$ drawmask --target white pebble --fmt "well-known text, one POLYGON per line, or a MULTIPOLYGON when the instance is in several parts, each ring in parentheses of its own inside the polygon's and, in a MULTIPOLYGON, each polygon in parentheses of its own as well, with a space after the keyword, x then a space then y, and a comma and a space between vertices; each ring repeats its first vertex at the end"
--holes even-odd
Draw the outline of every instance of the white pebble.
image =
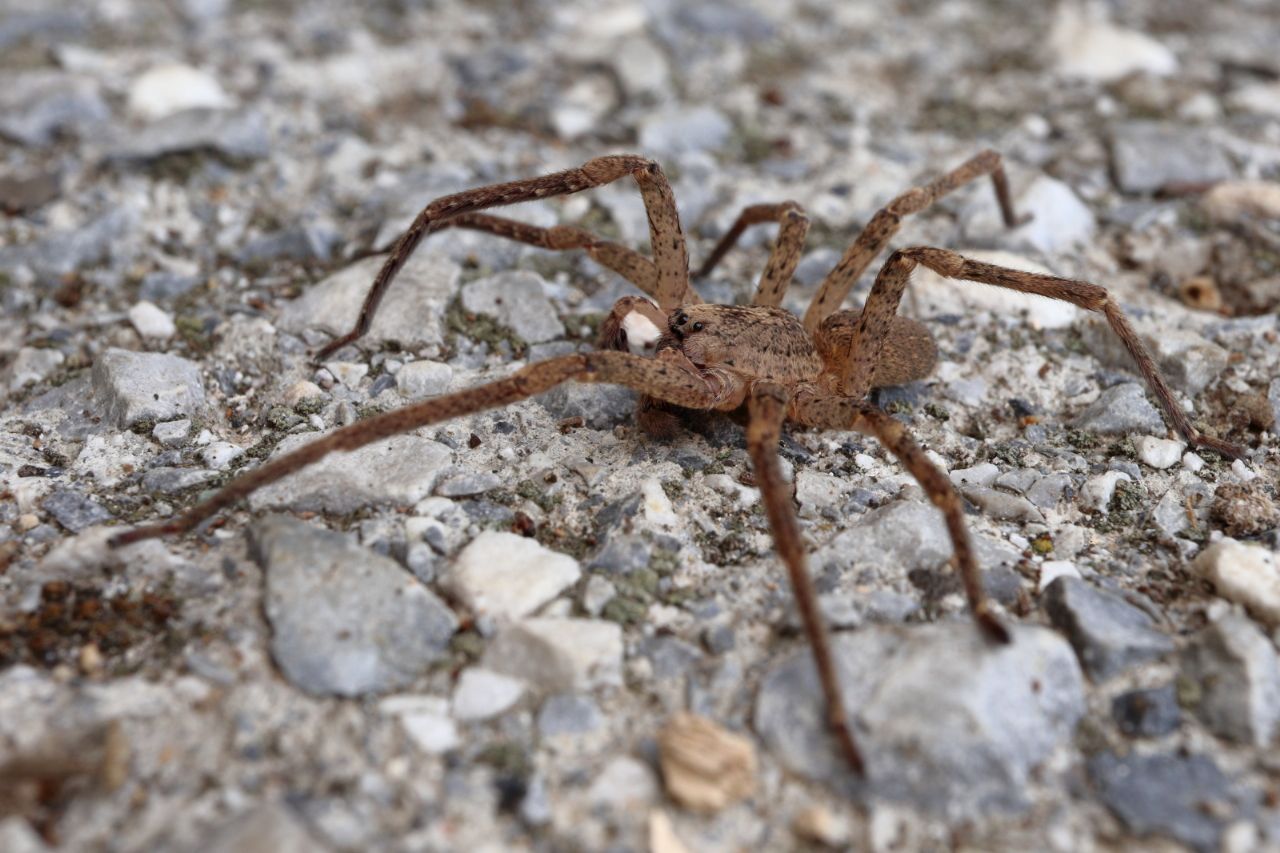
POLYGON ((1065 576, 1077 578, 1082 577, 1073 562, 1066 560, 1053 560, 1044 562, 1040 567, 1039 591, 1043 592, 1052 581, 1058 577, 1065 576))
POLYGON ((231 462, 245 453, 242 447, 223 441, 218 441, 210 444, 201 451, 200 456, 207 467, 216 470, 222 470, 231 462))
POLYGON ((498 715, 513 707, 525 691, 525 685, 520 680, 478 667, 470 667, 461 674, 453 694, 452 705, 454 718, 463 721, 475 721, 487 719, 498 715))
POLYGON ((200 70, 182 64, 163 64, 149 69, 134 80, 128 89, 127 104, 130 113, 145 120, 155 120, 189 109, 221 109, 234 106, 234 101, 226 93, 215 78, 200 70))
POLYGON ((1106 512, 1116 489, 1116 484, 1120 481, 1131 481, 1131 477, 1126 473, 1118 471, 1108 471, 1089 478, 1082 487, 1079 500, 1083 507, 1099 512, 1106 512))
POLYGON ((1231 466, 1232 473, 1243 482, 1248 482, 1258 477, 1258 474, 1251 469, 1242 459, 1236 459, 1231 466))
POLYGON ((164 311, 149 301, 140 301, 129 309, 128 318, 135 329, 143 338, 158 339, 168 339, 176 333, 176 326, 172 318, 164 311))
POLYGON ((1243 605, 1252 613, 1274 627, 1280 624, 1280 568, 1274 554, 1264 547, 1242 543, 1225 536, 1204 550, 1193 563, 1193 569, 1211 581, 1220 596, 1243 605))
POLYGON ((1205 464, 1204 460, 1195 453, 1189 451, 1182 456, 1182 464, 1185 469, 1194 473, 1198 472, 1203 468, 1205 464))
POLYGON ((444 698, 425 696, 394 696, 383 699, 379 706, 383 713, 398 717, 408 736, 423 751, 430 754, 441 754, 457 747, 461 742, 456 724, 447 714, 448 702, 444 698))
POLYGON ((530 614, 554 598, 567 587, 577 582, 581 573, 577 560, 546 548, 535 540, 507 532, 484 531, 459 553, 443 584, 478 615, 511 620, 530 614))
POLYGON ((1166 469, 1174 465, 1181 459, 1185 446, 1184 442, 1144 435, 1136 438, 1134 443, 1139 459, 1150 467, 1158 469, 1166 469))
POLYGON ((641 487, 646 517, 655 524, 667 527, 676 526, 678 520, 671 503, 658 479, 650 478, 643 483, 641 487))

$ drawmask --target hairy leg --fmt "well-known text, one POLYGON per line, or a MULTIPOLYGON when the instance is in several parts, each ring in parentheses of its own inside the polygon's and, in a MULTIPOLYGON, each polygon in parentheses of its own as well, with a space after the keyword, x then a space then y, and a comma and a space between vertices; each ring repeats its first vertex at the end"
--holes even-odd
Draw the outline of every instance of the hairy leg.
POLYGON ((862 312, 852 343, 852 356, 843 367, 838 386, 842 393, 859 398, 875 383, 890 323, 896 313, 911 272, 919 263, 945 277, 982 283, 1069 302, 1079 307, 1102 314, 1124 345, 1151 389, 1169 424, 1192 445, 1210 449, 1234 458, 1242 457, 1245 451, 1236 445, 1202 434, 1193 426, 1119 306, 1103 287, 1087 282, 1011 269, 969 259, 948 250, 924 247, 896 251, 880 271, 862 312))
POLYGON ((640 188, 648 212, 651 242, 656 273, 654 288, 660 307, 669 311, 683 302, 688 285, 688 262, 685 242, 669 183, 657 162, 633 155, 614 155, 594 159, 579 167, 535 178, 486 186, 443 197, 428 204, 396 242, 368 292, 353 330, 324 346, 315 357, 321 359, 366 333, 379 304, 390 284, 426 234, 436 230, 448 219, 490 208, 573 193, 607 184, 629 175, 635 179, 640 188))
POLYGON ((917 481, 931 502, 943 513, 955 554, 955 561, 972 613, 980 628, 992 639, 1001 642, 1009 642, 1009 632, 990 609, 981 581, 981 576, 964 519, 962 502, 946 474, 933 464, 899 421, 867 403, 848 397, 826 395, 803 389, 792 402, 790 416, 793 421, 825 429, 855 430, 875 437, 917 481))
POLYGON ((737 241, 748 226, 775 221, 779 224, 778 236, 763 273, 752 304, 776 307, 780 304, 790 283, 801 254, 809 225, 809 219, 800 205, 791 200, 776 204, 760 204, 747 207, 741 212, 731 228, 722 237, 695 277, 707 276, 737 241))
POLYGON ((620 352, 597 352, 559 357, 529 365, 506 378, 457 392, 440 396, 371 417, 325 435, 308 444, 240 475, 211 497, 172 520, 119 533, 110 540, 113 547, 145 539, 189 531, 204 520, 260 488, 319 461, 331 452, 348 451, 430 424, 523 400, 569 380, 626 385, 653 397, 690 408, 713 408, 734 391, 717 379, 671 359, 648 358, 620 352))
POLYGON ((984 175, 990 175, 1005 224, 1011 228, 1021 223, 1015 213, 1000 155, 991 149, 980 153, 952 171, 921 187, 912 188, 896 198, 874 215, 821 285, 804 318, 805 328, 813 333, 828 316, 839 309, 853 286, 875 257, 899 229, 903 217, 922 211, 950 192, 984 175))
POLYGON ((864 764, 846 715, 828 629, 819 606, 818 597, 808 570, 805 549, 791 499, 782 476, 778 453, 782 425, 786 417, 788 400, 786 390, 779 386, 761 383, 754 387, 748 401, 749 421, 747 429, 748 449, 778 552, 787 570, 792 590, 813 655, 827 705, 828 725, 853 769, 860 774, 864 771, 864 764))

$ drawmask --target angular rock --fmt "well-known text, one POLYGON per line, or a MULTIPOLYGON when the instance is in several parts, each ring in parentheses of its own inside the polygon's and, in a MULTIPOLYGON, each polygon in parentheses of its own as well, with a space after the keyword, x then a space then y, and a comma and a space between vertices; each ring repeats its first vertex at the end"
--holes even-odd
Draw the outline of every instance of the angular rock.
POLYGON ((535 273, 521 270, 502 273, 472 282, 462 289, 461 296, 462 306, 468 311, 489 316, 510 330, 527 344, 540 343, 563 337, 565 330, 554 307, 545 295, 543 279, 535 273))
POLYGON ((28 384, 42 381, 65 361, 65 356, 57 349, 41 349, 29 347, 21 347, 6 371, 6 385, 10 391, 20 390, 28 384))
POLYGON ((1112 713, 1121 732, 1127 735, 1141 737, 1159 737, 1176 730, 1181 721, 1181 712, 1176 692, 1172 683, 1158 688, 1133 690, 1116 697, 1112 704, 1112 713))
POLYGON ((440 697, 413 695, 390 696, 379 703, 379 710, 386 714, 397 717, 409 738, 424 752, 431 755, 439 755, 455 749, 463 743, 455 722, 448 714, 448 701, 440 697))
POLYGON ((461 471, 456 473, 444 475, 435 487, 435 494, 446 497, 461 497, 479 495, 493 490, 501 486, 504 481, 498 475, 488 472, 461 471))
MULTIPOLYGON (((443 444, 412 434, 403 434, 348 452, 334 452, 312 465, 255 492, 248 499, 254 509, 281 507, 297 511, 319 511, 337 514, 347 514, 369 505, 411 505, 430 495, 438 475, 452 461, 452 451, 443 444)), ((322 437, 315 434, 290 435, 278 445, 271 458, 276 458, 322 437)))
POLYGON ((1066 473, 1053 473, 1040 478, 1027 490, 1027 498, 1034 504, 1042 509, 1054 509, 1063 500, 1068 497, 1073 485, 1072 476, 1066 473))
POLYGON ((356 545, 346 536, 283 516, 268 516, 251 526, 253 555, 265 572, 266 591, 264 608, 272 629, 271 652, 282 672, 294 685, 310 693, 350 696, 394 690, 411 682, 443 654, 458 624, 453 612, 430 591, 393 561, 356 545))
POLYGON ((148 470, 144 475, 142 482, 143 490, 151 494, 168 495, 176 495, 201 485, 218 477, 217 472, 203 469, 162 466, 148 470))
POLYGON ((1261 748, 1270 744, 1280 723, 1280 659, 1271 641, 1247 618, 1230 613, 1216 621, 1194 638, 1181 654, 1181 673, 1199 685, 1199 701, 1194 703, 1192 710, 1218 735, 1261 748))
POLYGON ((488 719, 503 713, 515 705, 523 695, 525 686, 522 681, 474 666, 464 670, 458 680, 452 698, 452 713, 455 719, 463 721, 476 721, 488 719))
POLYGON ((152 431, 152 435, 162 447, 170 448, 179 447, 186 443, 192 424, 191 419, 183 418, 181 419, 157 423, 152 431))
POLYGON ((196 413, 205 403, 205 393, 198 364, 183 358, 162 353, 141 353, 112 348, 100 354, 92 368, 92 380, 95 396, 107 420, 124 429, 142 420, 167 420, 196 413))
POLYGON ((622 685, 622 657, 623 651, 621 627, 615 623, 598 620, 535 618, 511 625, 502 631, 486 651, 483 662, 487 668, 522 679, 541 692, 559 692, 591 689, 598 685, 622 685))
POLYGON ((416 360, 403 365, 395 376, 397 387, 401 395, 411 400, 416 400, 439 395, 447 392, 452 382, 453 370, 448 364, 426 360, 416 360))
POLYGON ((1026 498, 998 490, 981 486, 967 486, 960 490, 964 497, 980 508, 984 515, 996 520, 1002 520, 1028 522, 1044 522, 1044 517, 1038 508, 1026 498))
POLYGON ((442 580, 446 588, 478 615, 486 615, 499 619, 514 620, 534 612, 577 581, 581 574, 577 560, 570 556, 552 551, 535 540, 506 532, 484 531, 457 555, 453 565, 442 580))
POLYGON ((134 237, 140 217, 136 208, 126 202, 79 227, 44 231, 46 236, 31 243, 0 247, 0 271, 9 271, 24 267, 30 268, 42 286, 57 287, 66 275, 106 260, 119 263, 127 259, 135 247, 134 237))
MULTIPOLYGON (((360 339, 371 347, 392 341, 407 349, 443 344, 444 340, 443 320, 447 306, 457 291, 460 268, 442 255, 423 250, 412 254, 385 295, 368 333, 360 339)), ((386 258, 380 256, 366 258, 329 276, 283 307, 277 323, 281 329, 297 334, 309 329, 319 329, 336 336, 348 332, 358 316, 365 295, 386 258)))
POLYGON ((113 514, 90 497, 81 493, 63 489, 57 489, 49 494, 42 503, 43 509, 53 517, 62 526, 73 533, 77 533, 93 525, 103 523, 114 518, 113 514))
POLYGON ((50 144, 58 133, 69 131, 82 134, 110 118, 110 108, 101 96, 99 82, 88 77, 49 72, 33 72, 21 74, 10 73, 0 94, 0 136, 26 146, 45 146, 50 144))
POLYGON ((1099 797, 1121 820, 1130 831, 1140 836, 1159 835, 1171 837, 1199 851, 1216 851, 1229 814, 1236 819, 1252 809, 1254 797, 1236 790, 1210 757, 1203 755, 1132 754, 1122 757, 1108 751, 1091 757, 1087 764, 1089 776, 1099 797), (1206 809, 1208 803, 1221 804, 1221 809, 1206 809))
POLYGON ((206 151, 237 159, 259 159, 267 156, 271 150, 271 140, 266 116, 256 110, 227 111, 204 109, 194 109, 172 114, 149 125, 141 131, 122 135, 107 153, 110 159, 127 162, 147 161, 173 154, 206 151))
POLYGON ((640 126, 640 148, 658 156, 671 157, 687 152, 718 149, 725 144, 733 130, 732 123, 722 113, 709 106, 679 107, 651 114, 640 126))
POLYGON ((564 383, 534 398, 557 420, 582 417, 586 427, 597 430, 610 429, 620 423, 626 423, 635 412, 638 396, 636 392, 626 387, 612 385, 572 383, 564 383))
POLYGON ((754 726, 786 770, 806 778, 839 783, 861 797, 909 803, 928 812, 959 819, 1026 807, 1025 786, 1032 770, 1068 739, 1084 710, 1084 685, 1078 664, 1067 643, 1054 632, 1040 628, 1016 626, 1012 645, 994 646, 965 621, 909 627, 872 626, 835 637, 834 648, 846 708, 854 709, 854 727, 867 767, 865 780, 852 775, 828 731, 821 692, 810 652, 805 649, 775 667, 764 677, 754 709, 754 726))
POLYGON ((1164 430, 1164 423, 1161 413, 1147 397, 1143 385, 1132 382, 1127 382, 1107 389, 1074 420, 1074 424, 1081 429, 1104 435, 1124 435, 1136 432, 1145 433, 1160 432, 1164 430))
POLYGON ((1128 193, 1152 193, 1168 185, 1210 183, 1233 178, 1234 169, 1225 152, 1205 130, 1180 124, 1168 124, 1149 121, 1129 121, 1112 128, 1110 148, 1113 174, 1121 190, 1128 193))
POLYGON ((1245 606, 1252 614, 1274 628, 1280 625, 1280 567, 1274 554, 1265 548, 1257 545, 1241 543, 1231 538, 1225 538, 1211 545, 1198 555, 1193 564, 1195 571, 1212 582, 1218 595, 1245 606))
POLYGON ((1179 462, 1185 449, 1185 443, 1181 441, 1166 439, 1153 436, 1138 436, 1133 441, 1139 459, 1150 467, 1163 470, 1171 467, 1179 462))
POLYGON ((549 697, 544 701, 538 713, 536 723, 539 734, 543 737, 552 737, 564 735, 581 735, 599 729, 605 721, 598 706, 590 697, 573 694, 558 694, 549 697))
POLYGON ((1080 579, 1063 575, 1049 585, 1043 596, 1042 605, 1052 624, 1067 635, 1085 670, 1094 681, 1102 681, 1136 664, 1159 657, 1174 650, 1172 639, 1157 629, 1151 617, 1116 594, 1099 589, 1080 579))

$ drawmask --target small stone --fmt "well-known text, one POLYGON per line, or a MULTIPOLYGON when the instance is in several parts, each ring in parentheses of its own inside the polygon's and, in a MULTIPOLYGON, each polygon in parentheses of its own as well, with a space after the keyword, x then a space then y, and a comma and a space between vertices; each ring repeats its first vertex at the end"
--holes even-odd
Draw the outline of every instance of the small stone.
POLYGON ((234 106, 234 102, 225 92, 214 77, 193 67, 179 64, 163 64, 151 68, 141 74, 131 83, 127 95, 127 108, 131 114, 147 121, 159 119, 189 109, 222 109, 234 106))
POLYGON ((1270 82, 1261 82, 1243 86, 1230 94, 1230 104, 1239 109, 1260 115, 1273 117, 1280 116, 1280 83, 1270 82))
POLYGON ((444 363, 426 360, 417 360, 406 363, 395 375, 397 388, 401 395, 410 400, 416 400, 440 395, 449 391, 452 382, 453 372, 452 367, 444 363))
POLYGON ((84 494, 64 489, 59 489, 50 493, 43 501, 42 508, 48 513, 63 527, 74 534, 87 528, 113 519, 114 515, 90 497, 84 494))
MULTIPOLYGON (((1030 217, 1027 221, 1011 230, 1006 227, 993 198, 985 193, 975 205, 974 215, 965 217, 964 234, 970 241, 979 244, 994 240, 1015 250, 1050 254, 1066 251, 1088 242, 1096 231, 1097 225, 1094 214, 1067 184, 1047 175, 1037 175, 1032 182, 1015 195, 1014 206, 1019 213, 1030 217)), ((1077 314, 1078 310, 1063 313, 1077 314)))
MULTIPOLYGON (((248 500, 253 509, 281 507, 297 511, 320 511, 337 514, 347 514, 370 505, 412 505, 430 494, 438 474, 452 461, 452 451, 443 444, 412 434, 401 434, 352 451, 331 453, 322 460, 253 493, 248 500)), ((309 433, 289 436, 279 444, 270 458, 274 459, 322 437, 309 433)))
POLYGON ((541 737, 553 737, 567 735, 582 735, 599 729, 604 724, 604 718, 595 702, 589 697, 572 694, 557 694, 549 697, 544 701, 537 715, 537 727, 541 737))
POLYGON ((232 443, 223 441, 216 441, 201 449, 200 454, 201 459, 207 467, 216 470, 223 470, 232 462, 244 454, 244 449, 232 443))
POLYGON ((1262 748, 1269 745, 1280 722, 1280 659, 1271 641, 1248 618, 1228 613, 1198 634, 1181 655, 1181 674, 1199 685, 1199 700, 1192 709, 1212 731, 1223 737, 1262 748))
POLYGON ((1175 123, 1160 123, 1148 121, 1129 121, 1118 125, 1112 130, 1111 153, 1114 175, 1121 190, 1127 193, 1153 193, 1169 185, 1213 183, 1232 178, 1235 170, 1222 148, 1206 130, 1175 123))
POLYGON ((616 586, 600 574, 592 574, 588 579, 583 592, 582 601, 583 610, 590 616, 595 617, 599 616, 606 604, 617 595, 616 586))
POLYGON ((21 532, 25 533, 37 527, 40 523, 39 517, 33 513, 24 513, 19 515, 16 524, 17 529, 21 532))
POLYGON ((1225 223, 1232 223, 1254 218, 1263 219, 1280 219, 1280 182, 1264 181, 1225 181, 1214 186, 1201 197, 1201 205, 1214 221, 1225 223))
POLYGON ((514 706, 521 698, 526 688, 522 681, 478 667, 472 666, 463 671, 456 684, 452 698, 452 712, 455 719, 467 722, 485 720, 500 715, 514 706))
POLYGON ((1194 452, 1189 451, 1183 454, 1182 459, 1182 464, 1185 469, 1194 473, 1199 472, 1205 465, 1204 459, 1194 452))
POLYGON ((514 620, 532 613, 578 581, 581 573, 577 560, 567 555, 554 552, 534 540, 508 532, 484 531, 458 554, 452 567, 445 575, 442 584, 478 615, 508 620, 514 620))
POLYGON ((1152 520, 1162 533, 1166 536, 1172 537, 1191 526, 1191 519, 1188 513, 1186 497, 1180 488, 1174 487, 1168 490, 1157 504, 1152 514, 1152 520))
POLYGON ((1245 606, 1252 614, 1274 628, 1280 625, 1280 567, 1273 553, 1261 546, 1242 543, 1230 538, 1224 538, 1205 549, 1193 562, 1193 569, 1212 583, 1218 595, 1245 606))
POLYGON ((1038 508, 1026 498, 995 489, 978 486, 967 486, 960 490, 964 497, 979 507, 986 516, 996 520, 1020 521, 1026 523, 1044 522, 1044 517, 1038 508))
POLYGON ((1071 475, 1064 473, 1057 473, 1044 476, 1037 480, 1027 492, 1027 498, 1040 509, 1055 509, 1062 500, 1067 496, 1073 485, 1073 481, 1071 475))
POLYGON ((837 511, 843 495, 848 490, 848 484, 842 479, 826 473, 802 469, 795 474, 795 495, 799 508, 799 515, 803 518, 819 518, 837 511))
POLYGON ((126 162, 144 162, 179 153, 213 151, 231 159, 261 159, 271 153, 271 140, 267 117, 256 109, 231 111, 202 109, 191 109, 169 115, 152 123, 139 132, 121 133, 108 153, 108 159, 126 162))
POLYGON ((1152 834, 1166 835, 1200 851, 1216 851, 1226 822, 1222 814, 1205 807, 1209 803, 1221 804, 1226 814, 1238 814, 1248 801, 1248 795, 1233 791, 1230 782, 1210 757, 1198 754, 1176 755, 1131 753, 1125 757, 1104 751, 1087 760, 1088 774, 1099 797, 1121 820, 1129 831, 1140 836, 1152 834))
MULTIPOLYGON (((856 709, 856 732, 876 799, 902 802, 955 819, 1026 806, 1026 786, 1032 771, 1060 745, 1068 742, 1085 708, 1083 677, 1071 649, 1058 634, 1045 628, 1014 626, 1014 643, 995 647, 968 623, 956 622, 909 626, 869 626, 833 637, 833 650, 846 708, 856 709)), ((808 779, 864 784, 854 778, 829 732, 823 699, 811 653, 805 649, 773 667, 764 677, 754 709, 754 727, 786 770, 808 779)))
POLYGON ((491 644, 484 657, 484 664, 487 668, 523 679, 541 691, 550 692, 585 690, 604 685, 620 686, 622 682, 622 666, 623 648, 621 627, 615 623, 599 620, 542 618, 525 620, 505 628, 491 644))
POLYGON ((167 420, 177 416, 194 414, 205 404, 205 393, 198 365, 184 358, 160 353, 140 353, 112 348, 100 354, 93 366, 92 381, 94 392, 99 403, 105 410, 105 418, 121 428, 127 428, 142 420, 167 420))
POLYGON ((554 307, 545 294, 545 283, 539 275, 528 271, 518 270, 505 272, 475 281, 463 288, 461 295, 462 306, 468 311, 489 316, 510 330, 527 344, 539 343, 563 337, 565 330, 554 307))
POLYGON ((339 383, 347 388, 354 389, 358 388, 362 379, 369 374, 369 364, 362 362, 349 362, 327 361, 324 366, 335 379, 339 383))
POLYGON ((10 73, 6 76, 6 84, 0 94, 0 136, 26 146, 50 146, 59 133, 69 132, 83 134, 111 119, 111 109, 100 94, 101 83, 91 77, 50 70, 46 72, 10 73))
POLYGON ((708 106, 678 106, 663 111, 653 112, 641 123, 639 144, 641 149, 657 156, 670 158, 684 153, 719 149, 728 141, 733 129, 732 123, 720 111, 708 106))
POLYGON ((1143 386, 1137 383, 1127 382, 1107 389, 1074 420, 1075 425, 1081 429, 1103 435, 1125 435, 1137 432, 1149 433, 1163 431, 1164 423, 1160 412, 1146 397, 1143 386))
POLYGON ((1175 731, 1181 723, 1181 713, 1176 692, 1172 683, 1162 687, 1129 691, 1116 697, 1112 704, 1112 713, 1121 732, 1129 736, 1144 737, 1159 737, 1175 731))
POLYGON ((1085 670, 1093 681, 1102 681, 1139 663, 1161 657, 1175 649, 1172 640, 1157 629, 1151 617, 1116 594, 1099 589, 1082 580, 1063 576, 1049 585, 1042 598, 1042 606, 1054 626, 1065 633, 1076 651, 1085 670))
POLYGON ((713 814, 738 801, 751 795, 756 786, 757 765, 754 745, 750 739, 731 733, 707 718, 683 711, 669 719, 658 735, 660 763, 667 791, 674 800, 690 810, 707 814, 713 814))
POLYGON ((1225 483, 1217 487, 1210 510, 1210 518, 1219 523, 1226 534, 1231 537, 1244 537, 1260 534, 1280 526, 1280 509, 1263 488, 1252 481, 1238 484, 1225 483))
POLYGON ((251 526, 252 552, 266 574, 265 612, 271 627, 271 652, 282 672, 294 685, 310 693, 353 696, 396 689, 412 682, 443 654, 458 624, 453 612, 430 591, 395 562, 353 543, 348 537, 285 516, 268 516, 251 526))
POLYGON ((1108 20, 1098 8, 1086 5, 1064 4, 1059 6, 1048 39, 1048 48, 1054 59, 1054 68, 1061 76, 1103 83, 1114 82, 1138 71, 1162 76, 1174 74, 1178 68, 1177 57, 1171 50, 1147 34, 1119 27, 1108 20))
POLYGON ((486 493, 500 487, 503 483, 502 478, 495 474, 488 472, 475 472, 466 471, 455 474, 447 475, 440 480, 435 487, 435 494, 446 497, 467 497, 486 493))
POLYGON ((950 472, 949 476, 953 484, 957 486, 974 485, 986 487, 993 485, 1000 472, 998 466, 988 462, 966 469, 955 469, 950 472))
POLYGON ((6 383, 10 391, 20 390, 29 383, 36 383, 44 380, 65 361, 65 357, 60 351, 53 349, 22 347, 6 370, 7 378, 6 383))
POLYGON ((1128 474, 1121 471, 1107 471, 1100 474, 1093 476, 1086 480, 1081 489, 1079 502, 1083 508, 1100 513, 1107 513, 1119 481, 1132 482, 1132 478, 1128 474))
POLYGON ((446 753, 460 746, 462 742, 455 722, 448 714, 448 701, 440 697, 405 695, 388 697, 379 702, 379 709, 385 714, 398 718, 406 733, 419 749, 428 754, 435 755, 446 753))
POLYGON ((10 214, 21 214, 36 210, 57 197, 61 191, 61 179, 57 170, 23 175, 0 175, 0 211, 10 214))
POLYGON ((1041 563, 1039 576, 1038 591, 1042 593, 1059 577, 1081 578, 1080 572, 1072 561, 1062 560, 1052 560, 1041 563))
MULTIPOLYGON (((383 300, 369 330, 360 340, 372 346, 393 342, 406 349, 444 344, 444 317, 449 303, 457 291, 460 268, 446 257, 429 251, 417 251, 410 256, 383 300)), ((345 334, 354 322, 370 284, 385 261, 384 256, 366 258, 340 270, 305 290, 302 296, 285 304, 280 313, 278 324, 283 331, 300 334, 310 329, 319 329, 334 335, 345 334)))
POLYGON ((170 448, 180 447, 186 443, 192 424, 190 419, 183 418, 176 420, 157 423, 152 431, 152 435, 163 447, 170 448))
POLYGON ((1179 462, 1186 447, 1184 442, 1143 435, 1136 437, 1133 441, 1138 457, 1142 462, 1153 468, 1163 470, 1171 467, 1179 462))
POLYGON ((204 469, 161 466, 149 470, 144 474, 142 482, 143 489, 150 494, 169 495, 180 494, 217 478, 218 474, 214 471, 204 469))
POLYGON ((848 822, 825 806, 816 804, 804 807, 794 817, 791 824, 793 832, 803 840, 835 849, 847 848, 849 844, 850 832, 848 822))
POLYGON ((610 760, 586 791, 586 800, 590 807, 615 811, 619 814, 633 814, 646 808, 657 799, 659 788, 653 772, 644 762, 629 756, 619 756, 610 760))
POLYGON ((615 425, 629 421, 636 407, 638 396, 633 390, 620 386, 574 383, 565 383, 534 398, 555 418, 561 420, 582 417, 587 428, 598 430, 612 429, 615 425))

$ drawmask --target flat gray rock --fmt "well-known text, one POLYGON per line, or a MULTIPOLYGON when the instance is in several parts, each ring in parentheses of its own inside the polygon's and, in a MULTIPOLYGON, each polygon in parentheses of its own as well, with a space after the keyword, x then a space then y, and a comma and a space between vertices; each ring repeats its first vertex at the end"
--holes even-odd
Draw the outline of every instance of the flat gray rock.
POLYGON ((93 525, 102 523, 115 517, 112 513, 96 501, 84 494, 66 489, 58 489, 49 494, 42 503, 42 508, 56 519, 59 524, 73 533, 77 533, 93 525))
POLYGON ((1197 701, 1187 702, 1192 710, 1218 735, 1262 748, 1270 744, 1280 723, 1280 659, 1271 641, 1249 618, 1229 613, 1199 633, 1181 655, 1181 671, 1183 676, 1199 687, 1197 701))
POLYGON ((230 111, 209 109, 190 109, 162 118, 139 131, 122 135, 107 155, 112 159, 127 161, 145 161, 171 154, 198 151, 213 151, 230 158, 255 159, 267 156, 272 145, 266 116, 256 110, 230 111))
POLYGON ((966 621, 910 627, 874 626, 834 637, 834 652, 844 690, 842 694, 868 769, 864 780, 854 776, 844 763, 826 725, 823 702, 810 650, 804 649, 773 668, 764 678, 754 707, 754 726, 786 770, 810 779, 837 783, 858 797, 905 802, 955 820, 1023 808, 1029 774, 1059 746, 1067 742, 1085 709, 1083 676, 1068 644, 1057 633, 1038 627, 1015 627, 1012 645, 993 646, 966 621))
MULTIPOLYGON (((443 316, 457 289, 460 270, 456 264, 440 255, 429 251, 419 251, 411 255, 387 291, 369 331, 359 342, 372 347, 392 341, 408 349, 444 343, 443 316)), ((299 334, 308 329, 322 330, 336 336, 347 333, 357 320, 365 295, 386 258, 379 256, 364 259, 329 276, 286 305, 280 312, 278 325, 286 331, 299 334)))
POLYGON ((1146 395, 1144 386, 1135 382, 1127 382, 1104 390, 1097 399, 1075 418, 1074 423, 1079 428, 1102 435, 1126 435, 1130 433, 1150 433, 1163 434, 1165 426, 1161 413, 1146 395))
MULTIPOLYGON (((251 508, 285 508, 297 511, 317 511, 345 514, 370 505, 411 505, 429 495, 439 475, 451 462, 453 453, 448 447, 435 441, 412 434, 401 434, 349 452, 334 452, 312 465, 255 492, 249 498, 251 508)), ((322 437, 312 433, 291 436, 280 442, 271 458, 276 458, 322 437)))
POLYGON ((554 417, 559 420, 582 416, 586 427, 593 429, 610 429, 620 423, 626 423, 634 415, 638 399, 637 393, 626 387, 614 385, 567 382, 533 398, 539 403, 554 417))
POLYGON ((458 624, 455 615, 438 597, 395 562, 354 544, 348 537, 285 516, 269 516, 255 523, 251 529, 253 555, 266 574, 265 612, 272 628, 271 653, 291 683, 310 693, 349 696, 393 690, 409 684, 442 655, 458 624))
POLYGON ((205 404, 205 394, 199 367, 192 361, 168 354, 135 352, 114 348, 104 351, 95 361, 92 372, 93 389, 99 406, 104 410, 104 418, 122 428, 127 428, 142 420, 167 420, 196 413, 205 404))
POLYGON ((1234 177, 1234 169, 1226 154, 1204 129, 1147 121, 1131 121, 1115 126, 1111 136, 1111 153, 1113 172, 1119 188, 1128 193, 1152 193, 1169 184, 1215 182, 1234 177))
POLYGON ((535 273, 523 270, 500 273, 471 283, 463 288, 461 296, 463 307, 468 311, 488 316, 509 329, 527 344, 540 343, 563 337, 565 330, 554 307, 544 293, 544 280, 535 273))
POLYGON ((1067 634, 1090 678, 1101 681, 1139 663, 1153 659, 1173 651, 1174 645, 1171 639, 1159 630, 1150 616, 1117 594, 1102 590, 1078 578, 1060 575, 1047 587, 1043 596, 1042 605, 1053 625, 1067 634))

